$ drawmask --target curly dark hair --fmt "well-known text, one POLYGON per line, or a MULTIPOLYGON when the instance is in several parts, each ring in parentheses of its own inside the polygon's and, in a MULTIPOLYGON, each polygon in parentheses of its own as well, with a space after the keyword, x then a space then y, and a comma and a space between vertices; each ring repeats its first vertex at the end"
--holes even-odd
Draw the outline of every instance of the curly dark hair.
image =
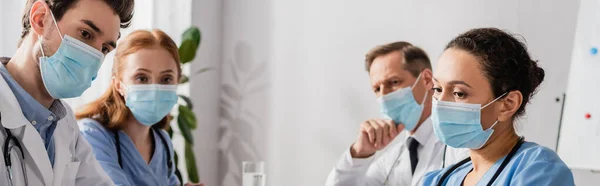
POLYGON ((448 43, 445 49, 454 48, 464 50, 478 58, 484 73, 491 85, 494 96, 495 98, 509 91, 520 91, 523 96, 523 101, 516 113, 515 117, 522 116, 525 112, 525 106, 536 92, 537 88, 544 79, 545 73, 543 69, 539 67, 537 61, 532 60, 523 41, 518 40, 511 34, 496 28, 476 28, 461 34, 448 43))

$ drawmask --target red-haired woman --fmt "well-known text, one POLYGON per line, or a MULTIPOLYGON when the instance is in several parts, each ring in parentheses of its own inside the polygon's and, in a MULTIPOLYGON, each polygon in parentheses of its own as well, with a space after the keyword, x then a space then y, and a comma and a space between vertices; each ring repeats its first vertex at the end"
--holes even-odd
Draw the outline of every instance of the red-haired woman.
POLYGON ((130 34, 120 42, 116 52, 112 73, 112 81, 108 90, 98 99, 86 106, 76 114, 83 135, 91 145, 94 153, 100 164, 116 185, 180 185, 179 181, 174 173, 173 148, 170 139, 164 129, 169 128, 169 119, 168 114, 177 102, 178 98, 176 91, 181 72, 177 47, 173 40, 163 32, 159 30, 148 31, 140 30, 130 34))

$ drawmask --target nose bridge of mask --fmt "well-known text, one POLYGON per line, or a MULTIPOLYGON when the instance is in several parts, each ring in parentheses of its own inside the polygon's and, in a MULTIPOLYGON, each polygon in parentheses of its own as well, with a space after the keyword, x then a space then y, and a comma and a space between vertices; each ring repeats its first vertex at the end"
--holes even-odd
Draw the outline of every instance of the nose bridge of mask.
MULTIPOLYGON (((134 84, 130 85, 125 85, 125 88, 127 92, 134 91, 141 91, 150 90, 155 91, 153 90, 160 91, 171 91, 176 92, 177 86, 178 85, 171 85, 153 84, 134 84)), ((121 82, 123 86, 125 84, 121 82)))

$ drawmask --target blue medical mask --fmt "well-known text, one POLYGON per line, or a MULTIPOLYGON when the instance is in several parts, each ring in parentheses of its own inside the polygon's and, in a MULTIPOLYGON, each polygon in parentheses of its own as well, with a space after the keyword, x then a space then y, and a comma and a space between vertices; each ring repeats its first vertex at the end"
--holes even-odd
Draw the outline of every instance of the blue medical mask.
POLYGON ((378 102, 380 105, 380 111, 384 118, 393 120, 397 124, 404 124, 407 131, 412 131, 416 127, 418 122, 421 117, 423 109, 423 104, 428 94, 428 91, 426 91, 422 101, 419 105, 415 99, 412 90, 419 81, 421 75, 419 75, 416 80, 414 84, 410 87, 402 88, 395 91, 382 96, 378 98, 378 102))
POLYGON ((494 126, 498 123, 498 119, 490 128, 483 130, 481 123, 481 110, 493 103, 505 95, 505 93, 482 107, 481 104, 475 104, 441 101, 433 99, 432 104, 432 114, 431 116, 435 135, 444 143, 449 146, 456 148, 460 148, 479 149, 484 146, 494 132, 494 126))
POLYGON ((55 25, 62 40, 60 45, 56 53, 48 57, 44 54, 41 35, 39 38, 40 49, 43 55, 39 59, 40 69, 42 80, 46 89, 53 98, 57 99, 78 97, 87 89, 91 86, 91 82, 95 79, 104 57, 103 53, 88 45, 74 38, 67 35, 62 35, 53 16, 52 16, 55 25))
POLYGON ((174 85, 145 84, 143 85, 132 85, 126 86, 126 91, 127 93, 125 97, 126 105, 130 110, 136 119, 141 123, 147 126, 150 126, 155 124, 162 120, 172 109, 179 99, 176 92, 178 86, 174 85))

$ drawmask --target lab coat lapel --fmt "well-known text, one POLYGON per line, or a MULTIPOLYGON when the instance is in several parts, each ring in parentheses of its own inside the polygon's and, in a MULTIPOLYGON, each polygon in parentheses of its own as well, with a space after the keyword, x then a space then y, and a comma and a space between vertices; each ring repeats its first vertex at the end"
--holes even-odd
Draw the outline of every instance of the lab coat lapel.
MULTIPOLYGON (((53 173, 49 159, 45 150, 45 147, 39 134, 32 125, 30 125, 23 115, 17 100, 12 91, 0 91, 0 109, 2 116, 2 120, 1 122, 4 128, 11 129, 13 135, 23 144, 26 157, 26 163, 29 164, 31 158, 37 170, 29 170, 32 171, 38 171, 42 176, 44 184, 49 186, 53 178, 53 173), (21 128, 24 129, 20 131, 12 129, 21 128)), ((3 78, 0 78, 0 90, 11 90, 3 78)))
POLYGON ((0 108, 1 122, 4 128, 13 129, 18 128, 28 123, 28 122, 24 117, 22 113, 21 109, 17 100, 10 88, 4 79, 0 76, 0 91, 0 103, 0 108))
POLYGON ((55 149, 54 178, 54 185, 61 185, 64 172, 67 164, 71 162, 72 156, 72 150, 74 149, 73 142, 75 138, 75 130, 69 124, 71 117, 68 112, 67 115, 57 123, 56 129, 53 136, 54 140, 55 149))

